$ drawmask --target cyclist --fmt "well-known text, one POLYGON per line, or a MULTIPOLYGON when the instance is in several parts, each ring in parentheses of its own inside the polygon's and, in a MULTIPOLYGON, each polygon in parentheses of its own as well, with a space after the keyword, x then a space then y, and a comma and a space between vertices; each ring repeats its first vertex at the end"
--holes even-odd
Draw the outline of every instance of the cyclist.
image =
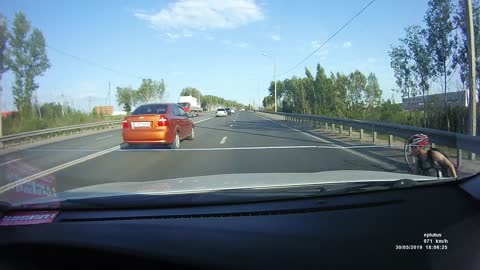
POLYGON ((415 173, 421 175, 441 177, 453 177, 457 178, 457 173, 454 165, 442 152, 437 149, 433 148, 426 150, 425 147, 430 144, 428 135, 422 134, 415 134, 408 139, 408 143, 410 146, 412 155, 416 158, 415 167, 415 173))

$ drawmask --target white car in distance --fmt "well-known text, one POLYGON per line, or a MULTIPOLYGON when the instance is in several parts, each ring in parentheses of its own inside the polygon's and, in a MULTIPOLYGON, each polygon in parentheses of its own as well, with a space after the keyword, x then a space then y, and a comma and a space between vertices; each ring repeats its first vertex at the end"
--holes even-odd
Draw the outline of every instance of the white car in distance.
POLYGON ((227 111, 223 108, 218 108, 216 112, 216 117, 226 117, 227 115, 227 111))

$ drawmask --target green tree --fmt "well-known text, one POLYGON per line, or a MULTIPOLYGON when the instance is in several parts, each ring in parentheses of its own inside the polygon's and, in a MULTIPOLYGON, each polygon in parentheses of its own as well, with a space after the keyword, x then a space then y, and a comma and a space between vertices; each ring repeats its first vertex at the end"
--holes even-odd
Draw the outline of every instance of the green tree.
POLYGON ((181 90, 180 96, 192 96, 198 99, 199 100, 201 100, 202 96, 201 92, 197 89, 193 87, 187 87, 181 90))
POLYGON ((367 107, 371 110, 381 104, 382 91, 379 84, 378 80, 374 73, 370 73, 368 77, 367 78, 367 84, 365 88, 365 95, 366 103, 367 107))
POLYGON ((391 59, 390 64, 394 72, 394 76, 396 81, 396 85, 398 86, 398 90, 395 90, 402 94, 402 98, 407 98, 409 105, 409 111, 411 111, 411 101, 410 96, 415 97, 417 94, 416 86, 413 71, 413 64, 411 58, 405 45, 402 40, 402 44, 397 46, 392 46, 389 55, 391 59))
POLYGON ((327 76, 324 69, 322 68, 320 64, 317 64, 316 69, 316 75, 314 81, 316 97, 319 101, 317 103, 319 107, 317 109, 318 113, 323 114, 331 114, 334 110, 334 105, 335 97, 336 93, 332 91, 332 81, 327 76))
POLYGON ((50 66, 45 50, 46 42, 41 31, 34 27, 30 34, 31 27, 29 22, 23 13, 19 12, 15 16, 12 33, 9 33, 9 48, 7 51, 7 66, 11 69, 15 76, 15 81, 12 90, 14 98, 14 102, 18 110, 26 117, 30 117, 32 113, 32 94, 38 89, 38 85, 35 81, 35 78, 42 75, 50 66))
POLYGON ((130 87, 117 87, 117 94, 116 92, 117 103, 119 106, 123 106, 124 112, 125 110, 128 114, 130 112, 132 107, 136 105, 139 99, 138 94, 138 92, 130 87))
POLYGON ((138 94, 138 101, 145 103, 153 102, 157 102, 161 101, 164 97, 165 91, 165 85, 163 79, 160 81, 155 81, 151 79, 143 79, 141 84, 137 92, 138 94))
POLYGON ((450 0, 429 0, 427 12, 425 18, 427 28, 426 29, 427 47, 429 48, 431 58, 433 61, 433 68, 434 74, 442 78, 442 83, 444 95, 444 107, 446 110, 447 104, 446 94, 447 92, 447 79, 457 64, 452 58, 453 57, 456 44, 456 40, 454 34, 454 23, 452 13, 452 4, 450 0), (451 61, 452 65, 448 65, 451 61))
POLYGON ((348 88, 347 97, 347 101, 349 113, 349 117, 355 117, 362 118, 362 109, 363 105, 362 98, 365 91, 366 83, 366 77, 359 71, 357 70, 349 75, 349 81, 350 83, 348 88))
POLYGON ((422 94, 424 106, 423 115, 423 121, 424 127, 427 127, 427 110, 425 96, 429 91, 429 80, 432 76, 432 62, 429 56, 428 51, 428 47, 427 42, 425 38, 426 34, 425 30, 423 30, 418 26, 411 26, 406 29, 406 38, 403 39, 403 43, 408 47, 410 57, 414 63, 412 70, 416 83, 414 84, 418 85, 422 94))
POLYGON ((332 92, 335 93, 334 99, 333 104, 334 108, 333 115, 336 116, 343 117, 347 116, 347 110, 348 106, 347 101, 347 95, 350 84, 349 77, 341 73, 337 73, 336 75, 332 74, 331 78, 332 84, 332 92))
MULTIPOLYGON (((5 73, 6 72, 8 68, 6 64, 6 49, 8 37, 8 33, 7 22, 6 18, 1 14, 0 15, 0 81, 1 81, 3 73, 5 73)), ((2 91, 1 84, 0 86, 0 97, 2 91)))
MULTIPOLYGON (((1 14, 0 15, 0 81, 1 83, 2 76, 7 70, 8 69, 6 65, 6 53, 5 55, 6 50, 8 35, 8 31, 6 18, 1 14)), ((1 84, 0 85, 0 113, 3 111, 2 104, 3 90, 1 84)), ((2 121, 2 116, 0 115, 0 137, 3 136, 2 121)))
POLYGON ((305 97, 306 112, 308 114, 317 114, 317 97, 316 93, 315 84, 315 80, 313 76, 308 68, 305 68, 305 72, 306 78, 304 78, 305 97))

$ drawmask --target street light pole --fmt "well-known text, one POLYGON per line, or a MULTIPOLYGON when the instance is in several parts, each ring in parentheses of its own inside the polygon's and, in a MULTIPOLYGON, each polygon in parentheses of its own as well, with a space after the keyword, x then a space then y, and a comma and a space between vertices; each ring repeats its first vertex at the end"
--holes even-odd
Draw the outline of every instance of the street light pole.
POLYGON ((274 97, 275 100, 273 101, 275 102, 274 107, 274 111, 277 112, 277 88, 276 71, 276 58, 268 55, 266 53, 262 53, 263 56, 271 58, 273 60, 274 64, 274 97))
POLYGON ((277 88, 276 71, 276 60, 274 57, 274 91, 275 105, 274 109, 276 113, 277 111, 277 88))
MULTIPOLYGON (((477 95, 476 90, 476 72, 475 49, 475 42, 472 6, 472 0, 465 0, 464 3, 466 6, 466 15, 467 20, 466 23, 468 31, 468 40, 469 44, 468 49, 469 73, 470 95, 470 132, 469 132, 471 136, 476 136, 476 107, 477 103, 476 99, 477 95)), ((470 153, 470 159, 475 160, 475 153, 470 153)))

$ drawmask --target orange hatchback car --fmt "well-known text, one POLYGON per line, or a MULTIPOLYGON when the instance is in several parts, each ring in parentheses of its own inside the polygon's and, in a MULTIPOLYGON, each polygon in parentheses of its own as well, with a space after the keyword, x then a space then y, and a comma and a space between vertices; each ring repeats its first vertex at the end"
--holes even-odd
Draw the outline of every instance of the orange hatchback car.
POLYGON ((188 114, 178 105, 174 103, 166 104, 148 104, 142 105, 135 109, 130 116, 126 117, 123 122, 123 130, 122 134, 124 143, 129 144, 165 144, 174 149, 179 148, 181 140, 186 139, 193 140, 195 136, 194 125, 188 114))

